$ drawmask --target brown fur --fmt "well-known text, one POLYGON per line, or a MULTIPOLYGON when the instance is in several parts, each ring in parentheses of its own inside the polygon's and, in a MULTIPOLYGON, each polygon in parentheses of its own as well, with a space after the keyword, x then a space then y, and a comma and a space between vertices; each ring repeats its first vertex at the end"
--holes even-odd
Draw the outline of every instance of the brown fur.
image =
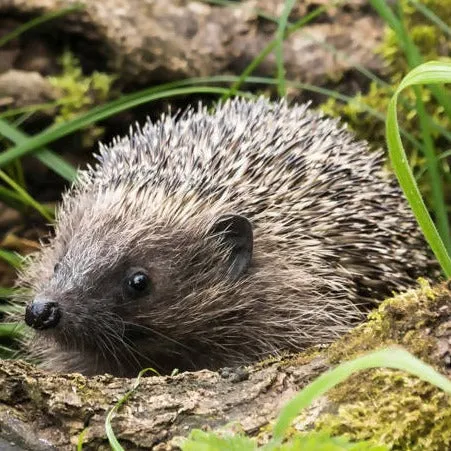
POLYGON ((314 344, 331 342, 365 317, 368 306, 392 292, 413 285, 416 275, 428 272, 434 265, 427 255, 422 237, 396 184, 383 172, 381 155, 368 153, 365 143, 357 142, 334 122, 308 111, 305 106, 287 107, 284 103, 272 104, 262 99, 256 102, 237 100, 219 107, 214 115, 190 111, 177 120, 166 118, 102 149, 98 166, 82 173, 76 186, 66 195, 58 216, 55 237, 34 257, 21 277, 22 285, 31 287, 31 295, 59 302, 63 315, 57 327, 39 332, 30 347, 33 353, 40 354, 46 367, 62 371, 79 371, 86 374, 109 372, 133 377, 142 367, 151 366, 159 370, 212 368, 249 362, 285 350, 299 350, 314 344), (230 278, 230 243, 211 231, 219 217, 230 213, 245 216, 253 226, 253 256, 249 268, 236 279, 230 278), (134 267, 145 268, 152 282, 151 293, 139 299, 129 299, 124 293, 124 275, 134 267))

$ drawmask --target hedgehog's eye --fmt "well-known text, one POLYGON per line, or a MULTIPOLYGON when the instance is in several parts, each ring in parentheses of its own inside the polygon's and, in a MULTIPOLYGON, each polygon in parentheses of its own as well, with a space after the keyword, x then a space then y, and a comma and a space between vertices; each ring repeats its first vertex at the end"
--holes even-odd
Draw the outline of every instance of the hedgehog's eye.
POLYGON ((58 271, 60 267, 60 263, 57 262, 54 266, 54 273, 58 272, 58 271))
POLYGON ((125 287, 130 296, 139 296, 148 293, 151 287, 151 283, 149 277, 144 271, 140 270, 136 270, 127 277, 125 281, 125 287))

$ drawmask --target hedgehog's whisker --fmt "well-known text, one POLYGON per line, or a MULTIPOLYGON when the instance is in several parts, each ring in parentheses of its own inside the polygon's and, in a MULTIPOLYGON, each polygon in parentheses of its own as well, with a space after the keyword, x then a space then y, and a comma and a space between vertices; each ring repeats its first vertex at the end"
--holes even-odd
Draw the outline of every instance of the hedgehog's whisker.
POLYGON ((170 342, 191 352, 195 350, 187 345, 177 340, 172 338, 165 334, 156 330, 155 329, 145 325, 133 322, 128 321, 124 321, 125 326, 129 326, 134 329, 138 329, 144 332, 149 332, 152 334, 164 339, 166 341, 170 342))
MULTIPOLYGON (((109 332, 105 334, 109 339, 114 341, 121 345, 119 349, 121 355, 130 361, 130 356, 138 368, 142 368, 142 363, 138 358, 138 356, 142 357, 145 361, 150 363, 155 366, 157 364, 148 356, 139 351, 139 349, 126 337, 125 330, 125 321, 119 316, 114 314, 110 314, 110 321, 106 321, 104 332, 109 332), (121 329, 120 333, 114 326, 117 325, 121 325, 121 329)), ((113 343, 111 348, 118 350, 113 343)), ((120 365, 119 360, 118 363, 120 365)))

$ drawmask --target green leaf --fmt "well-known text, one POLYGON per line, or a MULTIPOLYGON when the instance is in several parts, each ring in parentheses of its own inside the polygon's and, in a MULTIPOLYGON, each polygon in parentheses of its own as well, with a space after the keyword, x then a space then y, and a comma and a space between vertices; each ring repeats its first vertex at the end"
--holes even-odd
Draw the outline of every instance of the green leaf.
MULTIPOLYGON (((94 108, 88 112, 64 123, 56 124, 46 129, 42 132, 26 140, 12 148, 0 153, 0 167, 16 159, 34 151, 60 138, 89 125, 96 122, 112 116, 120 112, 145 103, 160 99, 193 94, 224 94, 228 90, 224 88, 205 86, 195 86, 161 91, 161 87, 155 87, 141 92, 123 96, 119 99, 94 108)), ((239 93, 246 97, 253 97, 250 93, 239 93)))
POLYGON ((29 195, 27 191, 24 189, 12 179, 4 172, 0 170, 0 178, 12 187, 21 197, 22 202, 29 205, 35 209, 46 219, 51 222, 53 221, 53 215, 51 211, 44 206, 37 202, 33 197, 29 195))
POLYGON ((387 143, 392 164, 397 177, 405 195, 429 244, 447 277, 451 277, 451 258, 427 210, 409 165, 402 143, 399 131, 397 116, 397 102, 400 92, 405 88, 421 84, 440 83, 447 83, 451 82, 451 63, 433 61, 419 66, 412 70, 401 82, 391 100, 387 111, 386 132, 387 143))
POLYGON ((3 249, 0 248, 0 258, 5 261, 13 267, 15 268, 19 268, 22 264, 22 258, 19 254, 3 249))
POLYGON ((19 36, 30 29, 36 27, 41 24, 68 14, 81 9, 85 7, 81 4, 76 4, 64 9, 48 13, 31 20, 16 28, 11 32, 1 37, 0 38, 0 47, 2 46, 11 40, 19 36))
POLYGON ((374 352, 341 364, 335 368, 323 374, 307 386, 288 403, 283 409, 274 427, 273 434, 273 439, 270 443, 267 449, 271 449, 281 443, 289 426, 301 410, 309 406, 313 401, 326 393, 326 392, 345 380, 355 372, 367 369, 379 367, 384 367, 406 371, 442 389, 448 393, 451 393, 451 381, 406 351, 398 348, 392 348, 374 352))
POLYGON ((295 4, 297 0, 286 0, 284 6, 279 22, 276 34, 276 61, 277 69, 278 89, 278 93, 280 97, 284 97, 286 93, 285 71, 284 64, 283 44, 284 42, 289 15, 295 4))
MULTIPOLYGON (((56 154, 45 148, 42 148, 34 153, 35 157, 52 170, 68 181, 74 181, 76 174, 76 169, 56 154)), ((0 134, 16 144, 20 145, 25 143, 32 139, 18 129, 14 127, 4 120, 0 119, 0 134)))
POLYGON ((0 338, 8 337, 9 338, 19 338, 23 337, 25 328, 25 324, 15 323, 0 323, 0 338))

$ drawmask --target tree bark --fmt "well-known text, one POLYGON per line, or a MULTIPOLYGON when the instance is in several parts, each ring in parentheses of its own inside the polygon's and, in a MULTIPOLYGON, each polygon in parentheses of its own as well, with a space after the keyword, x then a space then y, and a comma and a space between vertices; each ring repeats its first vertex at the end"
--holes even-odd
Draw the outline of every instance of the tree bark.
MULTIPOLYGON (((156 449, 160 450, 173 449, 181 437, 186 437, 193 428, 215 429, 231 423, 239 424, 240 430, 251 436, 260 434, 278 414, 284 404, 317 376, 341 361, 382 346, 400 344, 451 377, 451 292, 444 284, 432 289, 428 285, 386 301, 367 323, 358 327, 331 347, 310 349, 301 354, 269 359, 244 370, 224 370, 218 373, 207 370, 164 377, 144 377, 135 392, 120 409, 113 421, 113 429, 126 450, 156 449)), ((76 374, 54 374, 44 372, 22 361, 1 361, 0 366, 0 438, 13 441, 30 450, 73 450, 82 430, 87 427, 83 450, 101 449, 107 444, 104 422, 108 412, 131 388, 134 380, 103 375, 89 378, 76 374)), ((338 411, 336 402, 324 397, 307 413, 301 424, 295 424, 298 429, 311 427, 323 413, 338 411)), ((415 395, 414 383, 405 384, 408 396, 425 396, 422 391, 415 395)), ((381 398, 390 392, 390 378, 382 388, 381 398)), ((393 395, 398 396, 400 375, 393 384, 393 395)), ((451 420, 442 410, 437 416, 444 422, 451 420)), ((367 421, 378 421, 374 406, 368 414, 375 416, 367 421)), ((431 415, 431 410, 426 408, 417 415, 431 415)), ((353 399, 357 393, 350 380, 350 388, 353 399)), ((435 398, 424 397, 424 407, 435 398)), ((364 389, 362 403, 368 401, 364 389)))
MULTIPOLYGON (((159 444, 165 449, 168 442, 175 437, 184 436, 193 428, 215 428, 231 422, 239 423, 244 431, 251 434, 267 424, 287 401, 301 388, 329 367, 325 358, 318 357, 305 364, 294 361, 287 365, 281 360, 251 368, 248 378, 228 378, 207 370, 194 373, 185 373, 175 376, 143 378, 137 390, 114 419, 113 425, 116 435, 127 450, 150 449, 159 444)), ((108 412, 121 397, 131 388, 133 380, 116 378, 108 375, 86 378, 77 374, 60 375, 45 373, 22 361, 2 361, 0 368, 0 435, 20 444, 24 449, 41 450, 55 449, 72 451, 82 430, 88 426, 83 449, 95 449, 106 442, 104 421, 108 412)))

